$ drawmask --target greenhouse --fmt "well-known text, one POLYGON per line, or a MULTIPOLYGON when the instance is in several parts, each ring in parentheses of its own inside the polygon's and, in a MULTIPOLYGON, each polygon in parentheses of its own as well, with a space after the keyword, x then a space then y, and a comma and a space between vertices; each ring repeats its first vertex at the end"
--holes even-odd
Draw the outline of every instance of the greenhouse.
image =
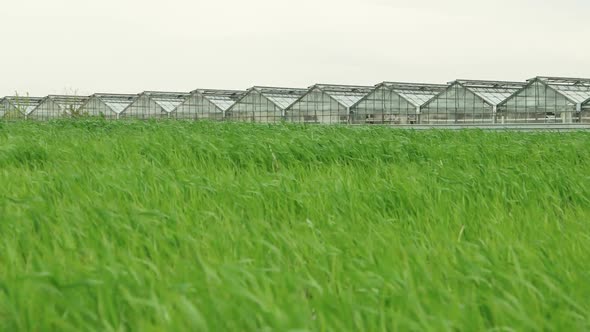
POLYGON ((422 106, 419 118, 419 124, 492 124, 497 122, 496 111, 499 104, 523 87, 526 83, 520 82, 496 81, 462 80, 457 80, 450 83, 446 89, 422 106))
POLYGON ((40 104, 25 116, 27 119, 38 120, 49 120, 64 117, 80 116, 79 110, 82 105, 87 101, 89 97, 72 95, 49 95, 41 100, 40 104))
POLYGON ((246 91, 228 90, 220 90, 198 89, 191 92, 190 96, 174 111, 172 116, 177 119, 204 120, 212 120, 221 121, 224 119, 225 113, 246 91))
POLYGON ((106 119, 118 119, 120 114, 137 98, 137 95, 131 94, 99 94, 101 93, 92 95, 86 103, 80 107, 80 112, 82 115, 94 117, 102 117, 106 119))
POLYGON ((149 119, 171 118, 173 113, 178 106, 184 102, 189 95, 189 93, 179 92, 167 92, 145 91, 136 97, 136 99, 120 114, 120 118, 149 119))
POLYGON ((308 92, 304 95, 286 110, 288 120, 294 122, 307 123, 340 124, 352 123, 354 117, 351 110, 353 106, 372 91, 375 87, 363 86, 339 85, 317 84, 309 88, 308 92))
POLYGON ((559 123, 590 122, 588 105, 587 104, 590 97, 590 79, 549 77, 537 77, 528 80, 526 86, 521 89, 508 99, 499 105, 498 110, 499 114, 504 121, 508 123, 559 123))
POLYGON ((460 79, 444 84, 408 83, 386 81, 373 86, 318 84, 305 88, 294 88, 255 86, 246 90, 198 89, 189 92, 171 92, 145 91, 139 94, 96 93, 89 97, 70 95, 52 95, 42 98, 15 96, 0 98, 0 119, 47 120, 63 117, 97 117, 114 120, 123 119, 162 119, 229 121, 267 123, 288 122, 318 124, 377 124, 426 127, 433 125, 449 126, 455 128, 464 125, 497 125, 514 124, 514 128, 527 124, 543 127, 550 124, 590 126, 590 78, 572 78, 539 76, 522 82, 460 79))
POLYGON ((44 99, 39 97, 17 96, 8 96, 0 99, 0 118, 7 119, 25 119, 27 114, 34 110, 40 103, 44 99))
POLYGON ((291 88, 265 87, 256 86, 247 90, 245 94, 233 105, 226 111, 226 120, 232 121, 249 122, 274 123, 283 121, 285 118, 285 110, 293 103, 307 92, 307 89, 291 88))
POLYGON ((354 115, 353 123, 388 124, 415 124, 422 105, 423 105, 445 89, 448 85, 434 84, 408 83, 388 82, 384 82, 377 85, 374 90, 351 107, 351 111, 354 115))

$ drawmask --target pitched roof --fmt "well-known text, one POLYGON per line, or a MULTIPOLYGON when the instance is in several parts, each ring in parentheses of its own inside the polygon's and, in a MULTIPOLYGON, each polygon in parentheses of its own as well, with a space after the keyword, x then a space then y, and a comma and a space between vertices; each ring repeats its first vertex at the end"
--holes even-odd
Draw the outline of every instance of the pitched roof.
POLYGON ((224 111, 228 110, 240 97, 246 93, 245 91, 241 90, 226 90, 204 89, 196 89, 191 92, 191 94, 199 94, 208 100, 221 110, 224 111))
POLYGON ((373 91, 375 87, 371 86, 339 85, 329 84, 317 84, 310 87, 309 92, 316 88, 325 93, 340 104, 345 107, 351 107, 360 101, 372 91, 373 91))
POLYGON ((140 95, 144 95, 148 97, 152 100, 158 105, 165 111, 169 113, 175 110, 190 94, 185 92, 172 92, 150 91, 144 91, 140 95))
POLYGON ((248 91, 257 91, 278 107, 282 109, 286 109, 290 106, 308 91, 307 89, 297 88, 266 87, 260 86, 256 86, 249 89, 248 91))
POLYGON ((571 101, 577 104, 581 104, 590 101, 590 78, 575 78, 553 77, 536 77, 527 81, 531 82, 538 80, 544 83, 571 101))
POLYGON ((65 95, 49 95, 42 99, 38 106, 34 109, 28 112, 27 114, 34 112, 36 108, 40 107, 43 104, 49 101, 54 103, 63 111, 67 111, 71 108, 78 109, 89 99, 89 96, 65 95))
POLYGON ((137 94, 114 94, 100 93, 96 93, 91 96, 91 98, 97 98, 110 108, 113 112, 117 113, 121 113, 126 108, 137 98, 137 94))
POLYGON ((7 102, 14 107, 22 109, 24 112, 24 114, 28 114, 36 108, 41 102, 45 98, 39 97, 33 97, 11 96, 7 96, 1 99, 5 102, 7 102))
POLYGON ((459 84, 492 105, 498 105, 510 97, 524 87, 527 83, 523 82, 501 81, 470 80, 459 79, 448 84, 459 84))
POLYGON ((438 94, 446 89, 449 85, 441 84, 410 83, 394 82, 383 82, 376 87, 383 86, 398 94, 414 106, 418 107, 423 105, 438 94))

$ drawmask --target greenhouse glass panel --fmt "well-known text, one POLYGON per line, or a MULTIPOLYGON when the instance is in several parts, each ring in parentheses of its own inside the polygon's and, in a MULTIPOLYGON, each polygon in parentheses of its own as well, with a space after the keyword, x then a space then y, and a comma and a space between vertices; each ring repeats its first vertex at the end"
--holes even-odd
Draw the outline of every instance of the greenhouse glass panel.
POLYGON ((579 119, 580 117, 580 122, 586 123, 590 123, 590 98, 584 102, 580 105, 580 114, 579 119))
POLYGON ((39 97, 17 96, 8 96, 3 98, 0 104, 0 118, 13 120, 20 119, 25 119, 27 115, 31 112, 40 104, 43 99, 39 97))
POLYGON ((120 114, 120 118, 149 119, 156 119, 169 118, 173 117, 175 109, 185 101, 189 97, 190 93, 178 92, 161 92, 147 91, 142 93, 120 114))
POLYGON ((253 87, 246 92, 243 96, 226 111, 226 119, 230 121, 269 123, 274 123, 283 121, 285 117, 285 109, 306 93, 307 89, 289 88, 261 87, 253 87))
POLYGON ((174 117, 178 119, 193 120, 206 120, 223 121, 225 113, 246 91, 226 90, 209 90, 199 89, 193 91, 189 97, 174 111, 174 117))
POLYGON ((590 79, 546 77, 538 77, 528 80, 527 85, 501 104, 497 109, 504 123, 561 123, 588 122, 588 118, 581 105, 590 97, 590 79))
POLYGON ((79 112, 80 107, 90 98, 86 96, 64 95, 50 95, 42 99, 39 105, 27 114, 27 119, 36 120, 48 120, 67 117, 78 117, 82 115, 79 112))
POLYGON ((334 124, 344 124, 354 122, 354 117, 351 108, 376 88, 375 87, 317 84, 309 88, 309 91, 286 110, 288 120, 292 122, 305 123, 334 124))
POLYGON ((446 88, 446 85, 411 83, 383 82, 375 87, 375 89, 351 108, 351 110, 354 115, 353 123, 364 124, 362 123, 377 124, 413 124, 417 122, 419 108, 424 104, 446 88))
POLYGON ((450 83, 450 86, 422 106, 420 111, 419 122, 423 124, 432 124, 436 125, 453 124, 491 124, 497 122, 496 111, 497 105, 516 92, 526 84, 519 82, 495 81, 467 80, 458 80, 450 83))
POLYGON ((137 98, 137 95, 129 94, 110 94, 96 93, 91 96, 85 104, 81 106, 79 112, 82 116, 99 117, 112 120, 114 119, 118 119, 120 114, 137 98))

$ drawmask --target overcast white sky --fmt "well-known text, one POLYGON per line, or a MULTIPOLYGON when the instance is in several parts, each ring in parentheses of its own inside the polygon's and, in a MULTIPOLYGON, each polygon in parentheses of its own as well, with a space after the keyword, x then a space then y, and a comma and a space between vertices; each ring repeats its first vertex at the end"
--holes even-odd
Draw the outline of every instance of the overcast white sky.
POLYGON ((521 80, 538 75, 590 77, 590 0, 305 0, 24 0, 12 1, 4 0, 0 22, 1 52, 0 95, 12 95, 16 91, 40 96, 76 90, 82 95, 98 92, 135 93, 146 90, 188 91, 198 88, 220 88, 245 89, 253 85, 306 87, 315 83, 332 83, 372 85, 385 80, 423 82, 445 82, 458 78, 521 80))

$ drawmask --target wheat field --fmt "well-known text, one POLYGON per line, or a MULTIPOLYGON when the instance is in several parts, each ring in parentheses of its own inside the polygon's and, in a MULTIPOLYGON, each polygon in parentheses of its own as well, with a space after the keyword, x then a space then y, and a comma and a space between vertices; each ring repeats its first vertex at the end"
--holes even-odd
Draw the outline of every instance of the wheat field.
POLYGON ((63 121, 0 123, 0 329, 8 331, 163 331, 559 331, 590 330, 590 132, 536 133, 465 131, 405 131, 382 127, 302 126, 168 121, 152 122, 63 121))

